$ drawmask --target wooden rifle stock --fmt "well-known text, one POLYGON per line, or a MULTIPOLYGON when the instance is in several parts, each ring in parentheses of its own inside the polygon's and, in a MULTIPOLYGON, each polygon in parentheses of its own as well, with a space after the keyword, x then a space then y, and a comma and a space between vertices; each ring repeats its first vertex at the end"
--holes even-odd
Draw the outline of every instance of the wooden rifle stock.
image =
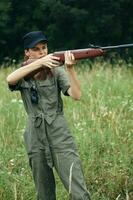
MULTIPOLYGON (((105 53, 104 52, 103 50, 99 48, 95 49, 91 48, 85 48, 87 49, 82 49, 70 50, 70 52, 74 54, 75 60, 85 59, 90 57, 94 57, 101 56, 105 53)), ((59 63, 60 61, 61 65, 63 64, 65 60, 64 55, 65 51, 56 51, 58 52, 54 52, 53 55, 60 58, 59 63)), ((42 67, 38 69, 33 71, 34 72, 29 73, 25 78, 29 78, 33 76, 39 72, 43 70, 43 67, 42 67)), ((35 61, 36 61, 36 59, 33 59, 26 61, 21 65, 23 66, 27 65, 35 61)))

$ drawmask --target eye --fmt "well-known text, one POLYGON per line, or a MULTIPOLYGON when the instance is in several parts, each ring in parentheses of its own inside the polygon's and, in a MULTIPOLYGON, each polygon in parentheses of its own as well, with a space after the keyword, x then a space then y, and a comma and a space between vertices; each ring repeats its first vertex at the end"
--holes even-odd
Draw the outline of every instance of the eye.
POLYGON ((44 45, 40 47, 33 47, 32 50, 36 52, 36 51, 40 51, 45 50, 47 49, 47 45, 44 45))
POLYGON ((44 45, 42 48, 43 50, 47 48, 47 45, 44 45))
POLYGON ((39 51, 39 48, 35 47, 31 49, 34 51, 39 51))

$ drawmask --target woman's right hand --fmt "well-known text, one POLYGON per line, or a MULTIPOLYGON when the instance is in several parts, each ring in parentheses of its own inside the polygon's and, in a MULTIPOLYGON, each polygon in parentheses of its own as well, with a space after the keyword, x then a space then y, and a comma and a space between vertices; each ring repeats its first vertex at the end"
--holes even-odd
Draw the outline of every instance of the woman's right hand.
POLYGON ((47 67, 51 69, 52 68, 60 66, 60 58, 55 56, 52 55, 54 54, 49 54, 39 59, 41 64, 42 64, 43 67, 47 67))

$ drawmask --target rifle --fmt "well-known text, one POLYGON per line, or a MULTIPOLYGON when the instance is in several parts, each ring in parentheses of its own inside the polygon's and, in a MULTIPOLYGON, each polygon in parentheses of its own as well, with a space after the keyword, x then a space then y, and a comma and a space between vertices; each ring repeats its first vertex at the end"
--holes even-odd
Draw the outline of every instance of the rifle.
MULTIPOLYGON (((101 56, 105 54, 108 50, 109 51, 117 49, 125 48, 129 48, 133 47, 133 44, 122 44, 124 45, 110 46, 101 47, 90 45, 90 48, 89 48, 82 49, 70 50, 72 54, 73 52, 75 59, 76 60, 85 59, 93 57, 101 56)), ((59 57, 60 57, 60 61, 63 62, 64 62, 64 55, 65 51, 60 51, 58 52, 59 51, 55 52, 54 51, 53 55, 59 57)))
MULTIPOLYGON (((133 47, 133 44, 124 44, 120 45, 110 46, 101 47, 92 45, 91 44, 89 48, 81 49, 68 50, 74 55, 75 59, 76 60, 85 59, 95 57, 101 56, 105 55, 108 51, 110 51, 123 48, 129 48, 133 47)), ((59 57, 60 59, 60 63, 63 64, 65 60, 64 55, 65 51, 57 51, 53 53, 53 55, 59 57)), ((41 68, 32 72, 28 75, 26 77, 28 78, 34 75, 43 69, 41 68)), ((24 62, 22 65, 23 66, 35 61, 35 59, 32 59, 34 60, 24 62)))

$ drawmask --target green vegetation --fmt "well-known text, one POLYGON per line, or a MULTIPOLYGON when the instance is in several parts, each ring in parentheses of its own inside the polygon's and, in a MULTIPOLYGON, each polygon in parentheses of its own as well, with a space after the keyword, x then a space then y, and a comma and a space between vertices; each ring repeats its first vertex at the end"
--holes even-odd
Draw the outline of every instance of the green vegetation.
MULTIPOLYGON (((22 38, 24 34, 33 30, 42 30, 48 37, 50 51, 80 48, 88 48, 89 43, 101 46, 125 43, 132 43, 133 33, 133 19, 132 15, 133 9, 133 0, 95 0, 91 1, 87 0, 38 0, 31 1, 23 0, 24 1, 16 0, 1 0, 0 3, 0 45, 2 50, 0 53, 0 63, 9 61, 13 59, 18 59, 23 53, 23 48, 22 38)), ((128 57, 128 56, 124 51, 123 56, 128 57)))
MULTIPOLYGON (((133 164, 133 84, 133 75, 132 66, 119 62, 115 65, 105 62, 100 63, 96 61, 94 64, 93 69, 90 69, 87 63, 83 64, 78 68, 79 78, 81 82, 82 90, 82 96, 81 101, 77 102, 72 101, 70 98, 63 97, 66 116, 73 134, 76 138, 83 165, 87 185, 92 195, 92 200, 131 200, 133 193, 133 184, 132 180, 133 176, 133 172, 132 168, 133 164)), ((1 93, 0 102, 0 200, 35 200, 35 191, 24 145, 23 140, 23 135, 26 115, 23 106, 19 93, 11 93, 8 89, 5 79, 12 69, 10 68, 0 69, 0 89, 1 93)), ((68 196, 56 173, 55 172, 57 184, 57 200, 68 200, 68 196)))

